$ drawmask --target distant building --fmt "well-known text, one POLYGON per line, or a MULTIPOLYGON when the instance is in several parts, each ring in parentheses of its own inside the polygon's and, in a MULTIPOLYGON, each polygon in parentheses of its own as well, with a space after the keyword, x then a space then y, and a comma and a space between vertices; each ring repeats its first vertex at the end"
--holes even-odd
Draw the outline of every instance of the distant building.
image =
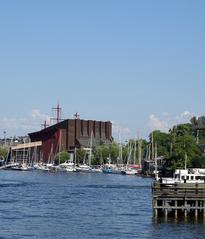
POLYGON ((103 143, 110 144, 112 140, 112 125, 110 121, 105 122, 101 121, 89 120, 83 120, 76 118, 78 119, 68 119, 63 121, 37 132, 29 133, 29 136, 32 142, 42 141, 41 152, 41 156, 43 161, 47 161, 52 153, 53 156, 60 150, 74 151, 75 148, 90 147, 91 139, 92 135, 92 146, 98 145, 103 143))

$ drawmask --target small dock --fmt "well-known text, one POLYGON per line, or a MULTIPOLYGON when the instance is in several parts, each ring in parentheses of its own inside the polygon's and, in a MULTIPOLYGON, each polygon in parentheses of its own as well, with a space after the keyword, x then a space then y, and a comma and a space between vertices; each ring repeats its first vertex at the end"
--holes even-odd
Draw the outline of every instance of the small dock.
POLYGON ((160 217, 165 217, 166 220, 168 216, 176 218, 180 216, 184 217, 186 221, 187 217, 195 217, 195 219, 202 218, 205 220, 205 183, 188 183, 162 184, 158 182, 154 182, 152 185, 153 205, 153 213, 155 218, 160 217))

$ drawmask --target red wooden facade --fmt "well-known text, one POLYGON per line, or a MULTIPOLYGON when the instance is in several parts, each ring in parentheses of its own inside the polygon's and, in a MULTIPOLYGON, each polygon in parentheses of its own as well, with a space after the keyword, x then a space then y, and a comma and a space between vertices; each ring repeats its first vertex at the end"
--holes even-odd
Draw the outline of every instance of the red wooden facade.
POLYGON ((96 145, 102 143, 110 143, 112 140, 112 125, 110 121, 105 122, 101 121, 86 120, 76 119, 68 119, 56 124, 37 132, 30 133, 29 135, 32 142, 38 141, 42 141, 42 155, 44 161, 48 161, 51 154, 54 155, 60 150, 65 150, 72 151, 76 146, 77 148, 84 147, 89 147, 90 143, 91 135, 93 135, 93 144, 96 145))

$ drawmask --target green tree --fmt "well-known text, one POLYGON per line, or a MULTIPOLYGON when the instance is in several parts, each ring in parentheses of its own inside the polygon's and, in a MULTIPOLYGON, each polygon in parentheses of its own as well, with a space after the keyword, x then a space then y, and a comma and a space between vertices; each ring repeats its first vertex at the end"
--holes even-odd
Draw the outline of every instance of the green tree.
POLYGON ((107 163, 108 160, 107 159, 109 158, 110 154, 110 147, 108 145, 104 145, 103 147, 102 145, 102 154, 103 162, 106 163, 107 163))
POLYGON ((102 144, 98 146, 93 149, 92 156, 93 156, 92 159, 93 165, 99 165, 104 164, 103 155, 102 157, 102 152, 103 144, 102 144))
POLYGON ((147 151, 147 147, 149 143, 144 139, 141 139, 142 155, 142 159, 146 157, 147 151))
POLYGON ((199 161, 202 160, 202 156, 200 147, 197 144, 194 137, 191 135, 185 134, 187 135, 181 135, 175 138, 175 141, 173 145, 173 151, 170 157, 167 159, 166 164, 167 168, 173 171, 174 170, 177 168, 184 168, 185 166, 185 158, 187 155, 186 164, 187 162, 187 167, 192 167, 197 164, 199 164, 199 161), (198 163, 196 162, 197 160, 198 162, 198 163))
POLYGON ((199 141, 199 144, 205 144, 205 116, 200 116, 202 117, 194 117, 190 120, 192 125, 193 132, 198 143, 199 141))
POLYGON ((165 133, 158 130, 154 131, 149 135, 150 142, 152 142, 152 136, 153 134, 154 145, 156 142, 157 148, 157 155, 160 156, 165 156, 163 157, 168 158, 170 154, 171 148, 171 135, 169 133, 165 133))
POLYGON ((76 160, 78 164, 82 164, 85 159, 87 159, 87 154, 85 150, 80 148, 81 149, 77 149, 76 152, 76 160))
POLYGON ((8 149, 4 147, 1 147, 0 150, 0 158, 5 159, 8 153, 8 149))
POLYGON ((193 133, 192 124, 188 123, 186 124, 181 124, 173 127, 170 131, 171 135, 174 137, 189 135, 194 135, 193 133))
POLYGON ((112 163, 117 163, 117 161, 119 157, 119 145, 115 142, 113 142, 110 147, 110 156, 112 160, 112 163))
POLYGON ((55 164, 59 165, 58 164, 60 163, 61 164, 65 162, 70 159, 70 155, 67 151, 63 151, 59 153, 58 153, 55 158, 55 164))

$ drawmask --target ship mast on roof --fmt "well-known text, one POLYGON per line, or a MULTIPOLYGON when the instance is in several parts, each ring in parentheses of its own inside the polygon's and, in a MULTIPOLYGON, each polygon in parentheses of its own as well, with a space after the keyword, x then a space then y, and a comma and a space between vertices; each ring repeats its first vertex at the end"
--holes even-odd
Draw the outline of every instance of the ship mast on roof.
POLYGON ((80 119, 80 115, 76 112, 73 116, 74 116, 74 119, 80 119))
POLYGON ((59 105, 59 104, 58 102, 57 107, 52 108, 52 109, 55 113, 56 116, 53 118, 50 119, 52 120, 56 123, 58 123, 62 121, 63 120, 62 117, 62 109, 59 105))
POLYGON ((49 127, 49 123, 48 125, 46 119, 42 125, 41 123, 41 127, 43 127, 43 129, 47 129, 45 128, 49 127))

